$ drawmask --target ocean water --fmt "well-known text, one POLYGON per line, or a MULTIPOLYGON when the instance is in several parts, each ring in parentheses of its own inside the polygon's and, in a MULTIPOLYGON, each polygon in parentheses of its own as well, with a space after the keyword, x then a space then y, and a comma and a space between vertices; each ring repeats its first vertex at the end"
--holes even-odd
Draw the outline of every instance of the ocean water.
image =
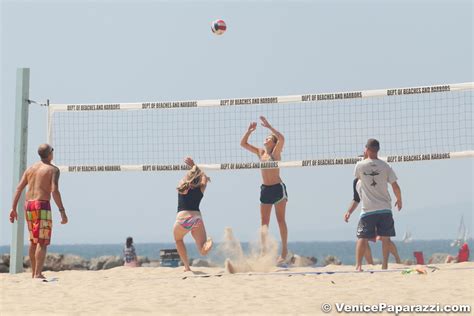
MULTIPOLYGON (((318 260, 318 264, 322 262, 326 256, 333 255, 340 259, 343 264, 355 264, 355 241, 340 241, 332 242, 314 241, 312 242, 289 242, 289 250, 293 253, 304 256, 315 256, 318 260)), ((415 240, 410 243, 406 243, 394 241, 398 249, 401 259, 410 259, 414 260, 413 251, 423 251, 426 262, 430 258, 433 253, 448 253, 453 255, 457 255, 458 249, 450 246, 452 240, 415 240)), ((118 256, 122 255, 123 244, 73 244, 71 245, 51 245, 48 249, 49 253, 73 254, 88 259, 96 257, 113 255, 118 256)), ((138 256, 147 256, 150 259, 159 259, 159 253, 160 249, 176 248, 174 243, 137 243, 135 246, 138 256)), ((381 259, 381 242, 374 243, 370 242, 372 252, 374 259, 381 259)), ((208 258, 216 263, 221 264, 224 259, 224 255, 218 251, 212 251, 208 258)), ((189 258, 200 258, 194 243, 186 243, 189 258)), ((0 254, 9 253, 9 246, 0 246, 0 254)), ((250 243, 241 243, 244 252, 249 252, 250 243)), ((472 238, 468 242, 470 249, 472 249, 472 238)), ((220 245, 216 242, 214 250, 218 250, 220 245)), ((27 255, 28 247, 25 245, 24 254, 27 255)), ((389 261, 394 262, 394 260, 391 256, 389 261)), ((472 254, 470 259, 472 262, 472 254)))

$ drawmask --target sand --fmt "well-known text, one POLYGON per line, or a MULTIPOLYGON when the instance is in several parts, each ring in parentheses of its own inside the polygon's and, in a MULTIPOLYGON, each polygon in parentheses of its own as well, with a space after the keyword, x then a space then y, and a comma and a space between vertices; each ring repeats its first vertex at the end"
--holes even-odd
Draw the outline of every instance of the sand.
MULTIPOLYGON (((29 273, 0 275, 0 315, 113 315, 162 314, 175 315, 204 314, 208 315, 239 314, 251 315, 302 314, 313 315, 321 314, 322 303, 369 304, 474 304, 474 262, 457 264, 438 264, 439 270, 424 267, 428 274, 413 273, 404 275, 400 271, 390 272, 380 272, 380 266, 366 266, 364 268, 379 271, 374 273, 353 273, 353 266, 329 266, 322 268, 290 268, 286 270, 275 268, 269 272, 233 274, 225 273, 224 268, 195 268, 194 274, 190 272, 183 273, 181 268, 120 267, 109 270, 45 272, 46 277, 57 277, 57 281, 48 283, 32 280, 29 273), (333 274, 308 274, 322 271, 337 271, 333 274)), ((403 269, 404 265, 390 264, 389 269, 403 269)))

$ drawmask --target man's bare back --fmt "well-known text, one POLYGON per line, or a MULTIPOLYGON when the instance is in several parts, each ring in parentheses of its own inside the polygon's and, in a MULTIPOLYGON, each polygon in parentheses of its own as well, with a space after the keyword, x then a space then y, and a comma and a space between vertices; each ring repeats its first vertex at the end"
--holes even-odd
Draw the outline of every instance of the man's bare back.
POLYGON ((41 200, 50 201, 51 197, 51 193, 53 190, 54 181, 58 174, 59 169, 53 165, 45 163, 41 161, 31 166, 26 172, 27 182, 28 180, 28 190, 26 194, 26 200, 41 200))

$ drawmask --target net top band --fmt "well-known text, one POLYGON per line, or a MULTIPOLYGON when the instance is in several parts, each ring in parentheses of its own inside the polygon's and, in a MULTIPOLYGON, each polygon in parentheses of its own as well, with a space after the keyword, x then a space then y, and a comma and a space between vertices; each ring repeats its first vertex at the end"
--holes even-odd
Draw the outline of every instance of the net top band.
POLYGON ((331 101, 351 99, 358 99, 374 97, 381 97, 404 96, 447 92, 469 90, 474 90, 474 82, 465 82, 467 83, 444 84, 413 87, 370 90, 328 93, 296 95, 259 97, 225 99, 203 100, 171 101, 149 102, 121 103, 73 104, 50 104, 49 111, 66 111, 70 112, 81 111, 105 111, 128 110, 170 109, 177 108, 208 107, 221 107, 247 105, 257 105, 268 104, 312 102, 325 101, 331 101))

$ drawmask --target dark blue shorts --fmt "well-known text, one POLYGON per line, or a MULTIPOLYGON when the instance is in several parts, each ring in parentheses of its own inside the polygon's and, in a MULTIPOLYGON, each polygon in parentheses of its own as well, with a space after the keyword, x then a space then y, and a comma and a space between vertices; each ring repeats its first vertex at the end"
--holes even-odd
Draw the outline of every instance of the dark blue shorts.
POLYGON ((394 223, 393 217, 391 213, 379 213, 377 214, 367 215, 361 218, 360 219, 357 230, 357 238, 367 238, 369 239, 377 237, 375 236, 391 237, 396 236, 395 232, 394 223))
POLYGON ((274 185, 269 186, 261 184, 261 188, 260 201, 263 204, 276 204, 280 202, 280 201, 287 200, 288 196, 285 184, 283 183, 279 183, 274 185))

